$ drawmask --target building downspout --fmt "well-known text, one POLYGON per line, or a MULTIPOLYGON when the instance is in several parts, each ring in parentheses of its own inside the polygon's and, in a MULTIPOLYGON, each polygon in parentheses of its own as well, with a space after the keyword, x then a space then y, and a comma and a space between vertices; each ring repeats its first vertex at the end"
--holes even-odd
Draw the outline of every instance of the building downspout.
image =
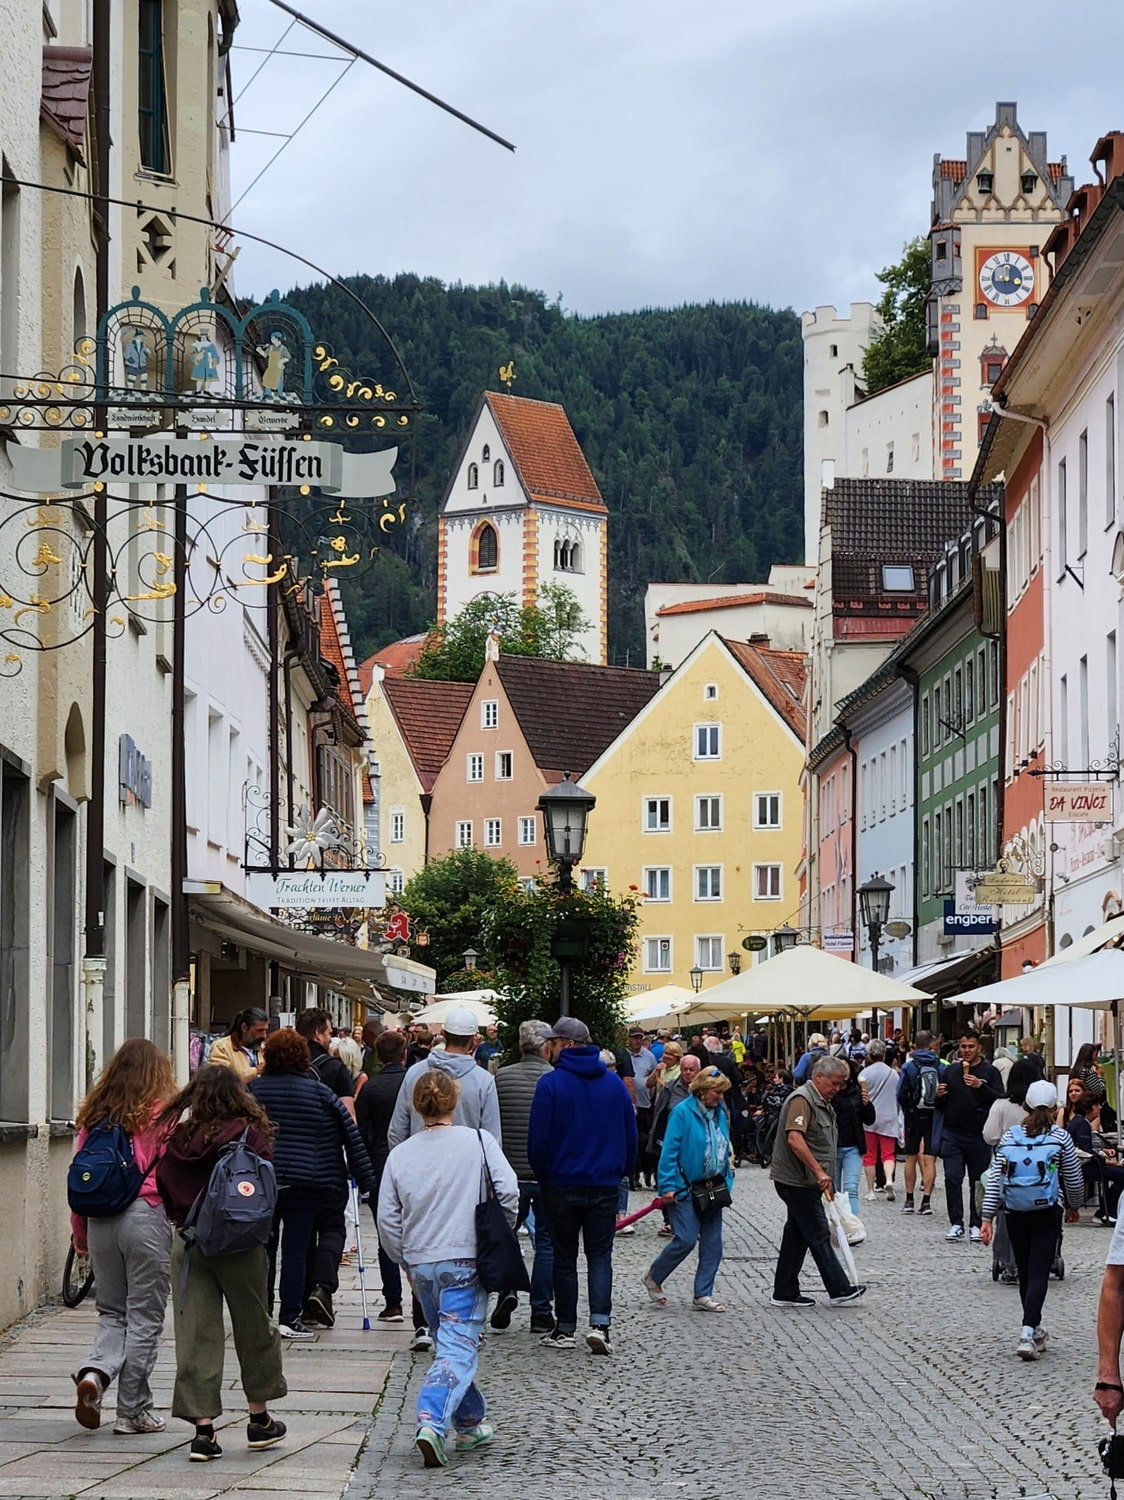
POLYGON ((189 1077, 190 1008, 190 912, 185 887, 188 875, 187 844, 185 709, 187 544, 187 485, 175 486, 174 545, 175 592, 173 596, 173 628, 171 754, 172 783, 171 788, 172 826, 171 830, 172 956, 171 1033, 173 1070, 178 1081, 185 1085, 189 1077))

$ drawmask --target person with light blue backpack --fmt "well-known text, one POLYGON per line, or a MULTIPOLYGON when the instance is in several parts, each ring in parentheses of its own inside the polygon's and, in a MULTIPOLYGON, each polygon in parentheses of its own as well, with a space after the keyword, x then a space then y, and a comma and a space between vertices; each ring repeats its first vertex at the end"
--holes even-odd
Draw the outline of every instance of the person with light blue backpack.
POLYGON ((1025 1361, 1037 1360, 1045 1350, 1048 1335, 1041 1325, 1042 1311, 1062 1224, 1064 1205, 1079 1209, 1085 1194, 1080 1162, 1072 1138, 1056 1123, 1057 1095, 1054 1083, 1039 1079, 1026 1090, 1026 1118, 1006 1130, 997 1146, 982 1206, 981 1240, 990 1244, 996 1215, 1002 1208, 1017 1269, 1022 1307, 1022 1324, 1016 1354, 1025 1361))

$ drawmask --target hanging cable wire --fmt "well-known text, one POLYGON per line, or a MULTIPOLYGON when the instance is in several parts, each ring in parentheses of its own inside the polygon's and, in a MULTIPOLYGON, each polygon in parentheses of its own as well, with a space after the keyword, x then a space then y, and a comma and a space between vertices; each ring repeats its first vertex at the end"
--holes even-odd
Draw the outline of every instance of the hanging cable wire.
POLYGON ((231 206, 231 214, 235 211, 241 203, 274 164, 338 85, 350 71, 357 60, 353 56, 299 123, 283 142, 231 206))
POLYGON ((286 28, 274 46, 266 51, 266 55, 239 92, 236 99, 232 97, 227 114, 228 119, 232 113, 235 103, 241 100, 249 88, 274 55, 296 24, 294 19, 286 28))

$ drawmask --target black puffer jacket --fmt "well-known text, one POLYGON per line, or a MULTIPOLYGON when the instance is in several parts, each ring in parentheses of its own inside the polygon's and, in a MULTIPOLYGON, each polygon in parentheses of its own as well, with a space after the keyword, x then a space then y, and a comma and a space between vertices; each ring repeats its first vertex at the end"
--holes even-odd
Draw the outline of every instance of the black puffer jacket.
POLYGON ((377 1187, 375 1173, 354 1121, 334 1093, 314 1077, 302 1074, 266 1074, 251 1080, 248 1087, 277 1128, 273 1157, 279 1186, 317 1186, 334 1193, 346 1188, 348 1171, 355 1177, 361 1192, 373 1192, 377 1187))
POLYGON ((838 1123, 838 1147, 857 1147, 860 1151, 865 1149, 864 1126, 872 1126, 875 1121, 875 1106, 871 1103, 863 1104, 861 1087, 853 1078, 831 1101, 838 1123))

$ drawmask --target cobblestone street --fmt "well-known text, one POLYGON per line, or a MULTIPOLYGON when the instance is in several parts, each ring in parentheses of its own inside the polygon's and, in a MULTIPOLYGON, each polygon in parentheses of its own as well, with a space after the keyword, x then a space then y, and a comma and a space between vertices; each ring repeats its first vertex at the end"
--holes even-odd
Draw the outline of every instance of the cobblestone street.
POLYGON ((857 1307, 829 1310, 810 1260, 803 1284, 822 1304, 807 1313, 774 1309, 768 1301, 782 1215, 765 1173, 748 1166, 740 1171, 716 1293, 730 1309, 721 1317, 690 1309, 692 1259, 668 1281, 669 1307, 662 1311, 648 1305, 638 1279, 656 1250, 658 1215, 640 1221, 635 1236, 619 1238, 615 1255, 614 1358, 545 1351, 528 1332, 525 1303, 507 1333, 486 1338, 481 1381, 498 1434, 490 1451, 452 1457, 445 1471, 424 1471, 412 1443, 414 1402, 426 1357, 400 1355, 393 1366, 372 1434, 347 1493, 348 1500, 387 1495, 413 1500, 437 1495, 567 1497, 715 1497, 737 1491, 778 1500, 819 1492, 834 1499, 1014 1500, 1023 1496, 1075 1500, 1108 1494, 1094 1446, 1103 1429, 1089 1396, 1095 1367, 1094 1312, 1109 1231, 1084 1221, 1065 1232, 1065 1282, 1051 1281, 1044 1322, 1052 1337, 1044 1359, 1025 1365, 1014 1356, 1020 1319, 1016 1290, 992 1282, 990 1252, 981 1245, 946 1243, 941 1187, 933 1218, 903 1217, 899 1202, 862 1204, 870 1238, 855 1252, 868 1295, 857 1307))

